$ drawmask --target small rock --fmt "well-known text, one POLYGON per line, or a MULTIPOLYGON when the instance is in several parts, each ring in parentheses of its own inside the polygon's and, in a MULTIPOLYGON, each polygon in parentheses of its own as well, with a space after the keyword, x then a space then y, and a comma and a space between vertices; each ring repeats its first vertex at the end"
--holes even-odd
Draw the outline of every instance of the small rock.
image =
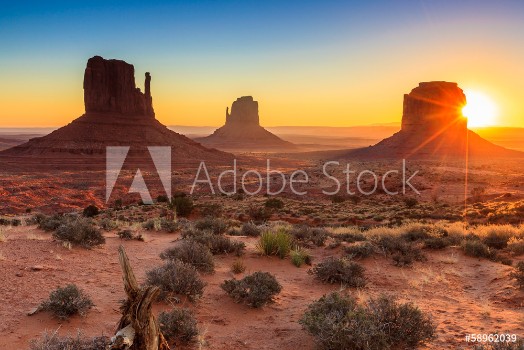
POLYGON ((30 268, 33 271, 39 271, 43 270, 44 267, 41 265, 35 265, 30 268))
POLYGON ((15 276, 19 277, 23 277, 23 274, 20 272, 19 272, 15 274, 17 275, 15 276))
POLYGON ((26 314, 29 316, 31 316, 35 314, 39 311, 39 307, 36 307, 32 309, 26 314))

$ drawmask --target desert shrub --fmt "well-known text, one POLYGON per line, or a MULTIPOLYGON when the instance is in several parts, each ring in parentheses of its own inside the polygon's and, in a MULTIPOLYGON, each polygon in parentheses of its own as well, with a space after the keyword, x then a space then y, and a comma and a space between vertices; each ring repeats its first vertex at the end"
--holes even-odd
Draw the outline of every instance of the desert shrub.
POLYGON ((222 234, 226 232, 228 228, 228 223, 224 220, 220 218, 209 217, 205 217, 205 218, 198 220, 194 223, 194 227, 198 230, 209 231, 215 234, 222 234))
POLYGON ((262 254, 270 256, 274 255, 279 256, 282 260, 288 255, 291 250, 293 241, 292 237, 287 233, 285 229, 281 228, 275 231, 266 231, 261 235, 257 244, 257 248, 262 254))
POLYGON ((375 248, 373 244, 369 242, 361 242, 354 244, 345 248, 344 250, 348 257, 348 258, 353 259, 361 259, 366 258, 370 256, 375 252, 375 248))
POLYGON ((518 256, 524 254, 524 239, 512 237, 508 242, 508 249, 513 255, 518 256))
POLYGON ((516 234, 515 228, 509 225, 490 225, 488 226, 483 226, 482 228, 478 228, 481 239, 489 248, 500 249, 506 248, 508 244, 509 239, 516 234))
POLYGON ((261 223, 266 221, 271 217, 271 213, 265 206, 263 207, 258 207, 254 205, 252 205, 248 207, 247 213, 250 217, 255 223, 261 223))
POLYGON ((231 271, 236 274, 238 274, 243 273, 246 269, 246 267, 243 261, 239 259, 236 259, 231 266, 231 271))
POLYGON ((102 218, 104 219, 100 220, 100 227, 106 231, 110 231, 114 230, 118 228, 118 223, 115 221, 108 218, 102 218))
POLYGON ((134 235, 132 231, 128 229, 126 229, 118 232, 117 235, 118 235, 120 239, 128 240, 132 240, 134 237, 134 235))
POLYGON ((262 306, 271 301, 274 296, 280 292, 282 288, 274 276, 266 272, 256 272, 247 276, 240 280, 226 280, 220 287, 237 302, 245 302, 253 307, 257 308, 262 306))
POLYGON ((170 207, 174 210, 175 210, 176 215, 183 217, 187 217, 192 213, 194 206, 193 201, 188 197, 184 194, 179 194, 181 195, 175 195, 175 197, 171 200, 170 207))
POLYGON ((213 256, 208 247, 192 240, 187 240, 175 247, 166 249, 165 251, 160 254, 161 259, 166 260, 179 260, 193 266, 199 271, 207 273, 211 273, 214 272, 214 263, 213 256))
POLYGON ((283 209, 284 207, 284 203, 281 199, 277 198, 268 198, 265 203, 265 207, 269 209, 283 209))
POLYGON ((415 261, 425 261, 426 259, 420 250, 415 248, 412 244, 406 242, 403 238, 399 236, 389 235, 384 235, 373 238, 375 243, 385 254, 390 255, 394 262, 396 266, 407 266, 411 265, 415 261))
POLYGON ((260 236, 261 232, 261 230, 258 226, 251 222, 249 222, 243 224, 241 230, 241 235, 252 237, 256 237, 260 236))
POLYGON ((407 197, 403 199, 404 203, 405 204, 407 208, 411 208, 415 207, 418 203, 418 200, 415 198, 411 197, 407 197))
POLYGON ((178 229, 178 225, 176 221, 174 220, 170 220, 165 218, 161 218, 160 221, 160 226, 162 230, 168 232, 168 233, 172 233, 176 231, 178 229))
POLYGON ((62 288, 58 288, 50 293, 49 299, 41 303, 39 310, 52 312, 51 313, 55 316, 63 320, 77 314, 84 316, 90 308, 94 305, 90 298, 79 288, 75 284, 70 284, 62 288))
POLYGON ((306 225, 300 225, 292 227, 290 234, 294 237, 296 241, 304 243, 312 243, 317 246, 323 246, 326 240, 329 236, 329 232, 322 228, 311 228, 306 225))
POLYGON ((83 216, 86 217, 91 218, 98 215, 100 211, 99 208, 94 205, 90 205, 83 209, 83 216))
POLYGON ((244 243, 240 241, 233 240, 228 237, 221 235, 215 235, 207 231, 192 231, 192 236, 191 234, 190 239, 195 241, 209 248, 209 249, 213 255, 220 254, 234 254, 238 256, 242 255, 244 251, 245 247, 244 243))
POLYGON ((160 203, 169 203, 169 199, 167 195, 158 195, 156 199, 157 202, 160 203))
POLYGON ((185 295, 189 297, 192 301, 198 299, 203 295, 205 284, 200 278, 195 267, 179 260, 169 261, 162 266, 149 270, 146 274, 146 285, 158 286, 161 290, 160 299, 169 299, 172 294, 185 295))
POLYGON ((198 335, 197 322, 192 311, 187 308, 175 308, 169 312, 163 312, 159 314, 158 319, 159 326, 162 333, 169 342, 186 343, 190 342, 198 335))
POLYGON ((344 196, 340 195, 334 195, 330 197, 332 202, 333 203, 337 204, 345 202, 348 198, 344 196))
POLYGON ((53 238, 70 243, 73 245, 78 245, 86 248, 90 248, 105 243, 105 239, 101 232, 93 223, 90 219, 79 217, 75 219, 67 220, 59 226, 53 234, 53 238))
POLYGON ((31 341, 29 348, 31 350, 96 350, 105 349, 110 343, 110 339, 107 337, 95 337, 90 339, 83 337, 81 333, 79 332, 76 337, 71 336, 59 337, 57 333, 58 332, 50 333, 45 332, 40 338, 41 339, 31 341))
POLYGON ((154 219, 150 219, 143 223, 142 226, 145 230, 152 231, 159 231, 163 228, 161 228, 161 223, 160 219, 156 218, 154 219))
POLYGON ((34 219, 40 229, 41 229, 48 232, 56 230, 56 229, 66 221, 66 217, 58 215, 48 216, 47 216, 43 214, 39 214, 35 215, 34 219))
POLYGON ((360 241, 365 241, 366 237, 361 231, 358 227, 338 227, 336 228, 329 228, 328 231, 333 239, 339 241, 343 241, 348 243, 352 243, 360 241))
POLYGON ((325 283, 340 283, 352 287, 361 287, 365 286, 364 269, 362 266, 351 260, 346 258, 341 258, 329 257, 312 268, 311 273, 315 275, 316 278, 325 283))
POLYGON ((515 271, 510 274, 510 277, 516 279, 520 289, 524 289, 524 262, 520 261, 522 262, 517 263, 516 268, 515 266, 515 271))
POLYGON ((431 228, 421 225, 406 225, 405 227, 401 228, 403 232, 401 233, 400 237, 409 242, 413 242, 429 238, 430 236, 429 232, 431 231, 431 228))
POLYGON ((424 240, 424 246, 425 248, 434 249, 443 249, 451 245, 452 245, 452 241, 446 237, 431 237, 424 240))
POLYGON ((377 299, 372 299, 364 305, 358 305, 351 296, 343 296, 337 293, 332 293, 311 304, 302 317, 299 322, 308 332, 314 336, 320 349, 339 350, 352 349, 367 350, 402 349, 413 349, 434 338, 435 334, 435 327, 430 317, 424 314, 416 307, 409 303, 405 304, 398 303, 394 298, 382 296, 377 299))
POLYGON ((311 265, 312 262, 312 258, 309 252, 305 249, 301 247, 297 246, 295 249, 291 250, 290 255, 291 261, 296 267, 300 267, 304 264, 311 265))
POLYGON ((494 252, 490 250, 488 246, 481 241, 477 240, 468 239, 463 242, 461 246, 465 254, 472 257, 493 259, 495 256, 494 252))
POLYGON ((11 225, 15 227, 22 225, 22 221, 19 219, 15 218, 11 220, 11 225))

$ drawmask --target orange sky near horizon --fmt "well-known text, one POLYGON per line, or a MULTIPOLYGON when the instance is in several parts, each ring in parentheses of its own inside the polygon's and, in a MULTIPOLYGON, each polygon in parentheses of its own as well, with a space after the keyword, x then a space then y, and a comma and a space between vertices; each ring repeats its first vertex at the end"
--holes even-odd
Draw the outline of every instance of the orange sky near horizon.
MULTIPOLYGON (((151 71, 153 102, 157 118, 166 125, 219 126, 225 122, 225 110, 238 97, 251 94, 258 102, 262 126, 351 126, 401 122, 403 96, 423 81, 441 80, 457 82, 464 90, 482 92, 496 104, 498 111, 495 126, 524 127, 524 76, 523 72, 524 52, 519 33, 524 32, 524 26, 516 9, 522 9, 518 2, 511 2, 512 6, 480 9, 476 13, 471 7, 447 6, 427 2, 418 17, 410 15, 402 5, 388 18, 379 17, 375 9, 344 7, 330 3, 323 8, 305 8, 301 18, 268 18, 275 15, 270 11, 244 33, 228 22, 221 27, 198 27, 199 32, 184 36, 175 36, 179 32, 160 19, 158 9, 151 7, 156 21, 147 23, 154 32, 156 23, 166 35, 150 43, 124 27, 112 35, 122 40, 102 41, 103 36, 86 33, 79 40, 72 34, 83 29, 78 12, 54 31, 42 33, 38 43, 35 30, 19 38, 9 37, 18 28, 35 21, 34 17, 14 19, 0 30, 0 42, 6 50, 0 56, 0 127, 55 127, 67 124, 84 113, 82 82, 85 65, 89 57, 96 55, 124 60, 135 65, 135 77, 138 87, 143 87, 144 71, 151 71), (59 50, 50 50, 54 45, 65 45, 59 50)), ((107 23, 101 22, 99 32, 115 27, 115 19, 108 14, 107 23)), ((202 23, 208 23, 215 14, 201 7, 202 23)), ((195 28, 194 19, 185 19, 189 28, 195 28)), ((147 17, 142 9, 137 18, 147 17)), ((383 6, 398 6, 384 1, 383 6)), ((148 32, 139 35, 155 38, 148 32)), ((289 12, 298 10, 291 6, 289 12)), ((312 2, 309 6, 321 6, 312 2)))

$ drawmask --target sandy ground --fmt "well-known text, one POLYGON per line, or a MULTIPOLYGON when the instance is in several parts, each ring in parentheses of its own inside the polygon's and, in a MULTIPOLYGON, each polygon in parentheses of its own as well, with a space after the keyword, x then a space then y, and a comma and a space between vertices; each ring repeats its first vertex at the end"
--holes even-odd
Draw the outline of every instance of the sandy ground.
MULTIPOLYGON (((75 248, 71 250, 52 240, 50 235, 32 227, 20 227, 7 230, 7 239, 0 243, 0 294, 1 298, 0 319, 0 349, 26 349, 30 340, 37 338, 45 331, 59 330, 60 334, 74 334, 79 328, 87 336, 112 335, 119 316, 118 303, 124 297, 117 254, 119 244, 124 244, 139 281, 144 281, 145 271, 162 264, 158 254, 178 238, 180 234, 146 233, 146 242, 122 241, 111 233, 106 234, 107 242, 104 246, 90 250, 75 248), (54 288, 74 282, 90 295, 96 306, 84 317, 74 317, 62 323, 47 313, 27 316, 54 288)), ((412 301, 424 311, 431 313, 438 326, 438 337, 427 349, 456 349, 467 348, 464 338, 467 333, 488 333, 498 330, 524 336, 524 295, 509 278, 510 267, 498 263, 466 257, 455 247, 438 252, 427 251, 428 261, 417 263, 411 268, 399 268, 392 265, 390 260, 381 257, 369 258, 361 262, 365 266, 368 283, 364 289, 348 291, 361 300, 383 293, 394 294, 403 301, 412 301)), ((273 273, 284 288, 273 303, 257 310, 234 302, 218 287, 223 280, 232 278, 230 267, 236 256, 216 256, 216 273, 202 276, 208 284, 202 299, 195 304, 183 300, 181 305, 195 309, 201 332, 201 341, 188 348, 226 349, 314 349, 313 338, 303 331, 297 322, 309 303, 331 291, 339 290, 342 286, 321 284, 307 273, 308 267, 296 268, 287 260, 259 256, 254 249, 256 238, 237 238, 247 242, 248 250, 243 259, 247 267, 246 274, 261 270, 273 273)), ((316 247, 312 252, 316 263, 329 255, 340 255, 340 251, 316 247)), ((170 309, 170 305, 159 303, 155 305, 155 312, 170 309)))

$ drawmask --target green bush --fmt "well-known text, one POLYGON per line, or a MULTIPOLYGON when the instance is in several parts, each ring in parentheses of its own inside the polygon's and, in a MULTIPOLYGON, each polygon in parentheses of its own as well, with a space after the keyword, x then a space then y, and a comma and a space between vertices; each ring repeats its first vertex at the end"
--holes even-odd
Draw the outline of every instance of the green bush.
POLYGON ((297 246, 297 247, 290 252, 290 255, 291 261, 296 267, 300 267, 304 264, 311 265, 312 261, 312 258, 309 252, 305 249, 297 246))
POLYGON ((241 280, 226 280, 220 287, 237 302, 245 302, 253 307, 257 308, 262 306, 271 301, 276 294, 280 293, 282 288, 274 276, 266 272, 256 272, 245 277, 241 280))
POLYGON ((90 248, 105 243, 105 239, 101 232, 93 223, 90 219, 79 217, 79 218, 67 220, 60 225, 53 234, 53 237, 58 240, 68 242, 74 245, 78 245, 86 248, 90 248))
POLYGON ((105 349, 110 343, 110 339, 107 337, 84 338, 80 332, 76 337, 69 336, 61 337, 58 336, 57 332, 51 333, 45 332, 40 339, 31 341, 29 348, 31 350, 96 350, 105 349))
POLYGON ((98 215, 100 211, 99 212, 99 208, 94 205, 90 205, 83 210, 83 216, 86 217, 91 218, 98 215))
POLYGON ((50 293, 49 299, 41 303, 39 310, 52 312, 51 313, 60 319, 64 320, 76 314, 84 316, 90 308, 94 305, 90 298, 80 289, 75 284, 70 284, 62 288, 58 288, 50 293))
POLYGON ((208 247, 192 240, 185 240, 175 247, 166 249, 165 251, 160 254, 160 258, 164 260, 179 260, 195 267, 198 271, 208 273, 214 273, 214 263, 213 256, 208 247))
POLYGON ((311 271, 315 276, 315 277, 321 281, 327 283, 340 283, 352 287, 362 287, 365 285, 364 268, 360 265, 346 258, 340 258, 330 257, 317 264, 311 271))
POLYGON ((275 232, 271 231, 266 231, 261 235, 257 244, 257 248, 261 253, 265 255, 270 256, 276 255, 283 259, 288 255, 291 250, 293 241, 292 237, 282 227, 275 232))
POLYGON ((372 299, 364 305, 358 305, 351 296, 343 296, 337 293, 333 293, 323 297, 309 306, 299 322, 308 332, 314 336, 320 349, 331 350, 344 350, 348 349, 365 350, 413 349, 433 339, 435 335, 435 326, 430 317, 424 314, 416 307, 411 304, 398 304, 394 298, 382 296, 377 299, 372 299))
POLYGON ((178 295, 186 295, 192 300, 196 300, 202 297, 206 283, 201 280, 195 267, 191 265, 178 260, 173 261, 169 261, 162 266, 149 270, 146 274, 146 285, 157 286, 161 289, 160 298, 165 300, 170 298, 173 294, 178 295))
POLYGON ((159 326, 162 333, 169 342, 178 343, 187 343, 193 340, 198 335, 197 322, 192 311, 187 308, 175 308, 169 312, 163 312, 159 314, 158 319, 159 326))

